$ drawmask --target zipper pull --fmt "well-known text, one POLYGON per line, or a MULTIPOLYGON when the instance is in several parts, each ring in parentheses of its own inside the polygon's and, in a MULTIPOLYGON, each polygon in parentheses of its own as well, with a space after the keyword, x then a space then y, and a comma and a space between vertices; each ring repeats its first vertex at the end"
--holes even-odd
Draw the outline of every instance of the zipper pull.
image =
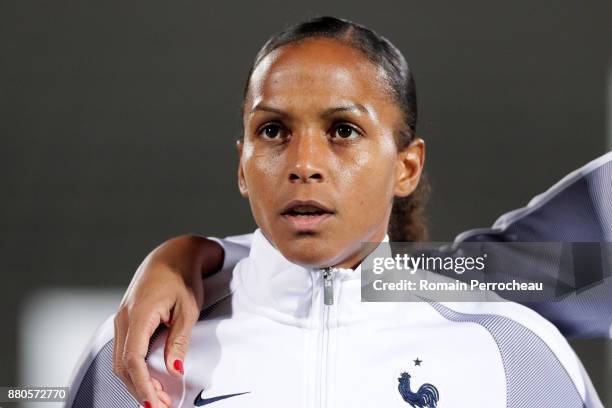
POLYGON ((333 305, 334 301, 334 296, 333 283, 335 272, 334 268, 329 267, 324 269, 323 273, 324 285, 324 305, 333 305))

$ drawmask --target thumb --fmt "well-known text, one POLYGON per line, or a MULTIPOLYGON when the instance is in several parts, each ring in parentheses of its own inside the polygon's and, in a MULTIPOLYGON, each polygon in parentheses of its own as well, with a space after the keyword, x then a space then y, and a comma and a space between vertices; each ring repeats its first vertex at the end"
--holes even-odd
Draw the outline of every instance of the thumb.
POLYGON ((184 374, 184 362, 191 336, 192 329, 197 320, 199 314, 196 307, 192 307, 182 308, 177 305, 173 313, 173 318, 170 325, 165 347, 165 362, 167 370, 171 375, 180 376, 184 374))

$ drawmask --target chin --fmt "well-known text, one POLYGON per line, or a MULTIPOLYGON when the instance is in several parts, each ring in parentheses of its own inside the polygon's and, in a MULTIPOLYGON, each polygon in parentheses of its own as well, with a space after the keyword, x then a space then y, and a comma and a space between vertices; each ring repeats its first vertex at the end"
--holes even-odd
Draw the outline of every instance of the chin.
POLYGON ((333 262, 337 255, 331 245, 321 238, 310 236, 305 236, 286 240, 277 246, 285 258, 294 263, 309 268, 320 268, 330 266, 333 262))

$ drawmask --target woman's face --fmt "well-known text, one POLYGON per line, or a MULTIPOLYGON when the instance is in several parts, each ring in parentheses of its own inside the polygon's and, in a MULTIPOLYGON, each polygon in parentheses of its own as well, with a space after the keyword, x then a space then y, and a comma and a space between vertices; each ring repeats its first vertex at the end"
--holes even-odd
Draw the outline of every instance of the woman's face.
POLYGON ((278 48, 263 59, 253 72, 244 107, 244 139, 240 143, 239 186, 242 194, 248 197, 255 220, 265 235, 290 261, 309 267, 353 267, 364 258, 361 242, 378 242, 385 237, 394 196, 406 196, 416 188, 423 165, 424 145, 420 138, 398 153, 395 136, 401 122, 401 113, 385 81, 384 72, 358 51, 334 39, 316 38, 278 48))

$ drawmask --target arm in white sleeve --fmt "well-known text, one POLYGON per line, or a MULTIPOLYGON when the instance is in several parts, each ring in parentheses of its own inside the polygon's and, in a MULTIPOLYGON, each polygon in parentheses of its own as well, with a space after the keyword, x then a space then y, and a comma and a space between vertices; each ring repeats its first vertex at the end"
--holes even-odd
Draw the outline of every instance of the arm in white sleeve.
POLYGON ((221 271, 231 270, 242 259, 248 256, 250 250, 252 238, 252 234, 243 234, 245 235, 229 236, 225 238, 208 237, 206 238, 216 242, 224 249, 224 259, 221 271))

